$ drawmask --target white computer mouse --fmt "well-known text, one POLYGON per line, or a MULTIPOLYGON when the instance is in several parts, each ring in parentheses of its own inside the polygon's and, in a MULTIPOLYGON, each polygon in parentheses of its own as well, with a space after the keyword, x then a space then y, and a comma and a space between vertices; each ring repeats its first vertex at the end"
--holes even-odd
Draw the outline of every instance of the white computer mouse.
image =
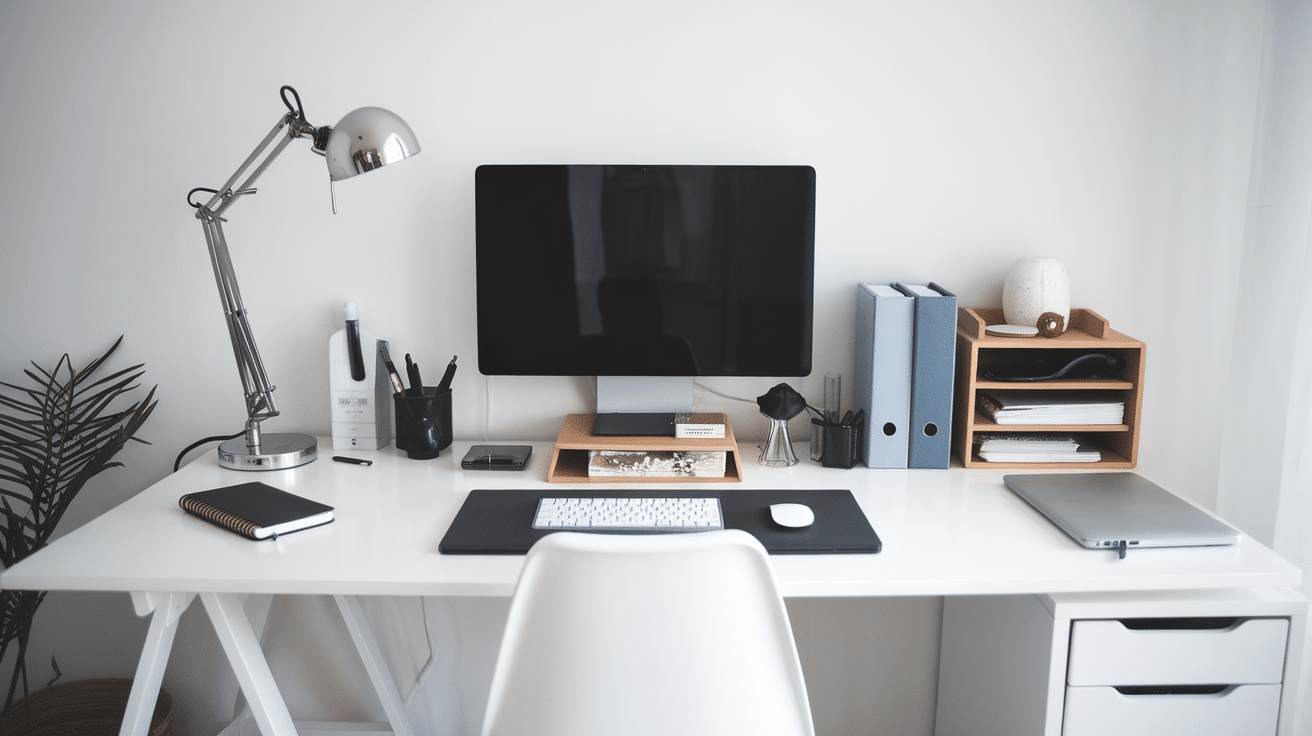
POLYGON ((775 523, 785 527, 798 528, 806 527, 814 523, 814 513, 807 505, 796 503, 777 503, 770 506, 771 516, 775 523))

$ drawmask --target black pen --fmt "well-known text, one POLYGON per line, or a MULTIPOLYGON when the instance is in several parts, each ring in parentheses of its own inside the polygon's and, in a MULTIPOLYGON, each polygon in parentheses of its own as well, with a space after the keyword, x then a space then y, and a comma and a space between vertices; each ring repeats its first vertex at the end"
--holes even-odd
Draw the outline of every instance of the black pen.
POLYGON ((332 458, 334 461, 365 466, 371 465, 373 461, 364 459, 342 456, 333 456, 332 458))
POLYGON ((454 356, 448 364, 436 390, 439 394, 449 389, 456 370, 456 358, 459 356, 454 356))
POLYGON ((423 386, 419 371, 418 365, 412 361, 410 354, 406 353, 406 359, 407 369, 410 381, 410 389, 411 395, 420 396, 424 394, 423 386))

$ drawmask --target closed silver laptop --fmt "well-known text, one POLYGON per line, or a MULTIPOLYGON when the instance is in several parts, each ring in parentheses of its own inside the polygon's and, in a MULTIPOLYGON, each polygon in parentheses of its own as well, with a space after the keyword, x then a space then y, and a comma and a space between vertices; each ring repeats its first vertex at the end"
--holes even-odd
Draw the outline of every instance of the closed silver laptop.
POLYGON ((1235 544, 1238 540, 1239 532, 1181 498, 1134 473, 1012 474, 1002 478, 1007 486, 1083 546, 1090 548, 1117 549, 1123 557, 1125 549, 1152 547, 1206 546, 1235 544))

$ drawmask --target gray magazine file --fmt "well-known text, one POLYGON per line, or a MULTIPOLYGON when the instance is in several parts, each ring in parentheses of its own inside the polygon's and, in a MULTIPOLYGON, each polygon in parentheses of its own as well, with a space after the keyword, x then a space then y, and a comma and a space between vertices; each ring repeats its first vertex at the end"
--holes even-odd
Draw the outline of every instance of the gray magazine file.
POLYGON ((911 359, 914 316, 914 299, 887 285, 858 283, 855 352, 855 407, 865 411, 866 425, 864 445, 861 449, 862 459, 871 468, 908 468, 910 411, 912 379, 911 359))
POLYGON ((913 335, 908 468, 949 468, 951 454, 951 426, 954 385, 957 309, 957 297, 934 283, 923 285, 907 285, 899 282, 893 285, 900 291, 914 298, 914 330, 913 335))

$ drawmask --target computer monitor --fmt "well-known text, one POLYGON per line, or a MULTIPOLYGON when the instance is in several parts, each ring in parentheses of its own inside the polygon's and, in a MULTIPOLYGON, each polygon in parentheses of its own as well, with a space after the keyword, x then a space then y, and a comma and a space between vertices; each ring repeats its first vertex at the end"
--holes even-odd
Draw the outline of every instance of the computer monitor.
POLYGON ((807 166, 682 165, 482 165, 475 172, 478 367, 484 375, 599 376, 598 411, 677 411, 691 409, 693 376, 805 376, 811 371, 814 255, 815 171, 807 166), (644 399, 615 393, 633 386, 661 385, 656 395, 644 399))

